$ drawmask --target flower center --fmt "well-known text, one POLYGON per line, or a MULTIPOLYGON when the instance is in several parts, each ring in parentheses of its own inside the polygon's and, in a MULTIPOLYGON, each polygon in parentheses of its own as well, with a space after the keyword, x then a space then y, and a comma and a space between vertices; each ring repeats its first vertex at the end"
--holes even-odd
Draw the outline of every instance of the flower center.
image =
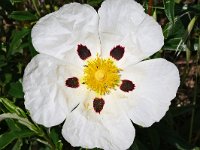
POLYGON ((98 94, 100 95, 104 95, 109 93, 111 89, 113 89, 117 86, 119 86, 120 81, 120 77, 119 73, 121 70, 115 64, 113 60, 109 58, 105 59, 101 58, 98 56, 94 59, 91 59, 87 61, 84 69, 84 74, 82 79, 82 83, 85 84, 86 84, 87 88, 94 91, 98 94))
POLYGON ((101 81, 104 79, 105 75, 105 74, 104 70, 98 70, 95 72, 95 76, 96 80, 101 81))

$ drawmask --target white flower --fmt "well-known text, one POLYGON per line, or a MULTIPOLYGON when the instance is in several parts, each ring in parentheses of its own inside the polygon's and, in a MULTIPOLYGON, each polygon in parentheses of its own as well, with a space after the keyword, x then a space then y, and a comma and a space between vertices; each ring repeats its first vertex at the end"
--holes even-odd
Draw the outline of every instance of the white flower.
POLYGON ((49 127, 57 125, 61 123, 65 120, 62 131, 62 135, 73 146, 79 146, 87 148, 92 148, 96 147, 104 149, 125 149, 129 148, 133 141, 135 136, 135 131, 131 121, 143 127, 147 127, 160 120, 165 114, 169 107, 171 100, 175 97, 179 83, 179 74, 175 65, 164 59, 143 60, 158 51, 162 47, 164 39, 161 28, 155 20, 145 13, 141 5, 132 0, 105 0, 97 13, 91 6, 74 3, 68 4, 64 6, 57 11, 42 17, 33 28, 32 33, 32 41, 35 48, 40 54, 34 57, 28 65, 25 70, 23 81, 23 87, 25 95, 25 106, 30 112, 31 118, 37 123, 49 127))

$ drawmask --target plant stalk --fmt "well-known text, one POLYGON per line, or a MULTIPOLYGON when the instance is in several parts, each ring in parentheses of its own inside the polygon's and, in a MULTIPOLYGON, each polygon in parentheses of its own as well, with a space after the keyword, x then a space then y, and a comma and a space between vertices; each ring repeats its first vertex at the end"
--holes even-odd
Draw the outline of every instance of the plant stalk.
POLYGON ((39 10, 38 9, 36 2, 36 0, 32 0, 33 5, 36 11, 38 16, 40 17, 41 15, 39 10))
POLYGON ((153 0, 149 0, 148 3, 148 13, 151 17, 152 13, 153 3, 153 0))
MULTIPOLYGON (((189 137, 189 143, 193 142, 192 141, 193 126, 194 122, 195 112, 196 107, 195 109, 197 97, 198 85, 198 72, 196 69, 195 78, 195 84, 194 95, 193 104, 194 108, 192 109, 191 120, 190 124, 189 137)), ((196 67, 198 66, 200 57, 200 35, 199 37, 199 45, 197 53, 197 58, 196 67)))

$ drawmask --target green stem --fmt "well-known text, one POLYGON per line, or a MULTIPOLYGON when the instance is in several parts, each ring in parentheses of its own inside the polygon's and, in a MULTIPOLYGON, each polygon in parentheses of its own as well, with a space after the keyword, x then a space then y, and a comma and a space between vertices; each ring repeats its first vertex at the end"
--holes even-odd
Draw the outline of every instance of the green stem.
POLYGON ((37 132, 38 136, 39 136, 45 140, 47 141, 45 142, 47 142, 49 147, 53 150, 55 150, 55 145, 54 144, 48 136, 48 135, 44 130, 39 127, 41 126, 39 126, 35 123, 34 122, 35 127, 39 130, 37 132))
POLYGON ((43 140, 42 138, 42 140, 38 138, 35 140, 49 147, 50 148, 52 148, 51 145, 50 146, 48 142, 43 140))
POLYGON ((165 10, 164 9, 164 7, 154 6, 152 6, 152 8, 157 9, 165 10))
POLYGON ((49 144, 50 148, 53 150, 55 150, 55 146, 52 142, 46 135, 46 133, 43 137, 49 144))
POLYGON ((193 104, 191 104, 195 107, 192 109, 192 112, 190 124, 189 137, 189 143, 191 143, 192 139, 193 127, 194 121, 195 111, 196 101, 197 95, 196 97, 197 93, 197 81, 196 79, 195 88, 194 95, 193 104))
POLYGON ((36 2, 36 0, 32 0, 33 5, 36 11, 38 16, 40 17, 41 15, 38 9, 36 2))
MULTIPOLYGON (((198 74, 196 70, 195 77, 195 84, 194 95, 193 104, 194 108, 192 110, 191 120, 190 124, 189 137, 189 143, 191 143, 192 139, 193 128, 195 113, 195 109, 197 97, 198 85, 198 74)), ((198 48, 197 55, 197 59, 196 68, 198 66, 200 57, 200 46, 198 48)), ((199 37, 199 46, 200 44, 200 35, 199 37)))

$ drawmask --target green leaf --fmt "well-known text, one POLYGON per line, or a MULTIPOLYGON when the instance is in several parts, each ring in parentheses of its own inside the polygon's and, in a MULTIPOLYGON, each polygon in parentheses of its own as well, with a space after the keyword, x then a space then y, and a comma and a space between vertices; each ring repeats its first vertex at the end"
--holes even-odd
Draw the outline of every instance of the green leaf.
POLYGON ((27 117, 25 113, 21 108, 16 106, 13 102, 5 98, 0 98, 0 103, 2 103, 7 110, 11 113, 15 113, 19 116, 26 118, 27 117))
POLYGON ((16 53, 22 53, 23 51, 23 47, 21 47, 22 43, 22 39, 27 36, 30 32, 30 29, 24 28, 23 29, 19 31, 15 30, 13 30, 11 37, 11 41, 8 53, 8 55, 12 55, 16 53))
POLYGON ((12 150, 21 150, 22 145, 23 147, 23 142, 21 138, 19 138, 13 147, 12 150))
POLYGON ((179 46, 178 51, 183 51, 184 49, 184 43, 182 43, 182 38, 171 38, 165 41, 165 45, 163 46, 163 50, 177 51, 177 47, 179 46))
POLYGON ((18 124, 15 120, 11 119, 5 119, 5 121, 10 131, 11 130, 19 130, 20 129, 19 122, 18 124))
POLYGON ((29 137, 35 135, 35 133, 29 130, 25 129, 21 130, 19 130, 7 132, 1 135, 0 136, 0 149, 2 149, 6 147, 8 145, 15 140, 19 138, 29 137))
POLYGON ((0 121, 2 121, 4 119, 14 119, 18 120, 19 123, 24 125, 32 131, 36 133, 40 136, 42 135, 39 135, 44 133, 41 133, 37 127, 36 128, 34 124, 33 124, 26 118, 21 117, 15 114, 7 113, 3 113, 5 114, 1 114, 0 117, 0 121))
POLYGON ((155 9, 152 16, 153 16, 154 19, 157 20, 157 9, 155 9))
POLYGON ((17 3, 23 2, 23 0, 10 0, 10 1, 12 4, 17 3))
POLYGON ((29 34, 28 39, 28 45, 29 43, 28 48, 31 54, 31 57, 33 57, 39 53, 35 50, 35 49, 32 44, 32 41, 31 34, 29 34))
POLYGON ((38 18, 33 14, 27 11, 13 11, 9 16, 9 18, 19 21, 31 21, 29 20, 33 21, 36 21, 38 18))
POLYGON ((96 7, 101 4, 103 0, 87 0, 87 4, 92 5, 90 6, 96 7))
POLYGON ((174 20, 174 23, 170 22, 166 24, 163 30, 163 31, 165 38, 165 39, 170 38, 182 38, 186 30, 184 26, 183 22, 182 22, 180 17, 176 17, 174 20))
POLYGON ((24 1, 22 0, 10 0, 10 1, 12 4, 13 5, 16 3, 20 3, 24 1))
POLYGON ((22 85, 19 81, 18 81, 14 83, 10 83, 10 88, 8 92, 9 95, 14 97, 17 98, 23 98, 24 95, 22 85))
POLYGON ((170 22, 174 23, 174 8, 175 4, 174 0, 163 0, 165 11, 165 13, 170 22))
POLYGON ((56 149, 58 150, 62 150, 63 148, 63 144, 61 140, 59 140, 56 144, 56 149))
POLYGON ((0 67, 2 67, 6 65, 7 63, 6 64, 6 60, 5 56, 1 55, 0 56, 0 67))
POLYGON ((182 0, 174 0, 176 1, 174 2, 179 4, 181 1, 182 0))
POLYGON ((197 16, 194 16, 188 25, 187 29, 188 33, 189 34, 190 34, 192 30, 197 19, 197 16))
POLYGON ((12 74, 8 73, 5 73, 5 79, 4 83, 6 84, 10 82, 12 79, 12 74))
POLYGON ((176 51, 178 51, 183 44, 185 44, 190 34, 194 27, 194 25, 197 19, 197 15, 196 17, 195 15, 189 23, 187 29, 184 34, 180 42, 177 47, 176 51))
POLYGON ((190 6, 189 9, 189 10, 193 12, 197 15, 200 16, 200 4, 197 4, 192 6, 188 5, 190 6))
POLYGON ((58 131, 54 128, 52 128, 49 135, 51 138, 53 142, 56 147, 56 150, 62 150, 63 144, 61 140, 59 138, 58 131))
POLYGON ((169 50, 178 51, 176 50, 180 51, 185 50, 185 46, 183 42, 183 39, 186 31, 187 31, 184 26, 183 22, 182 22, 180 17, 176 17, 175 20, 174 24, 171 22, 170 22, 165 26, 163 31, 165 38, 165 44, 163 48, 165 50, 169 50))
POLYGON ((52 128, 49 135, 51 138, 54 144, 55 144, 59 141, 59 137, 57 132, 56 132, 55 128, 52 128))

